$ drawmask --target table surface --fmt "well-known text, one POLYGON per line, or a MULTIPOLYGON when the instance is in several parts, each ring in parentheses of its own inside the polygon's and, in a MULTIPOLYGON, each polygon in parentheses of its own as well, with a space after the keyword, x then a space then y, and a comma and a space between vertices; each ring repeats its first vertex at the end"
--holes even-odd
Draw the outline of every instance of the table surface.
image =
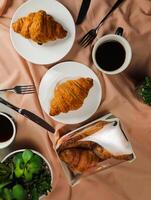
MULTIPOLYGON (((84 22, 76 28, 77 30, 76 39, 72 49, 66 57, 62 61, 73 60, 84 64, 92 68, 99 78, 103 87, 103 100, 96 114, 90 120, 110 112, 120 119, 130 141, 136 154, 137 158, 132 164, 126 163, 89 177, 73 188, 70 187, 60 165, 55 153, 53 144, 54 136, 35 124, 23 117, 15 113, 11 113, 17 123, 17 136, 12 149, 27 148, 32 148, 42 153, 52 165, 54 172, 54 178, 53 191, 45 200, 53 199, 54 200, 76 200, 80 199, 87 200, 98 200, 102 199, 111 200, 149 200, 151 193, 150 189, 151 181, 151 161, 150 157, 151 153, 151 108, 145 105, 138 100, 135 92, 136 84, 140 82, 146 74, 151 76, 151 52, 150 48, 151 44, 151 1, 147 0, 126 0, 120 8, 107 20, 99 31, 98 38, 106 34, 115 32, 116 28, 121 25, 124 29, 124 35, 131 45, 133 53, 132 61, 127 70, 120 74, 112 76, 108 76, 98 72, 93 64, 91 56, 92 46, 84 49, 79 46, 77 41, 91 28, 95 26, 101 18, 108 10, 114 2, 114 0, 92 0, 88 14, 84 22)), ((80 125, 71 126, 58 123, 49 118, 42 110, 38 98, 38 92, 39 84, 41 79, 48 69, 53 66, 42 66, 31 64, 19 56, 15 51, 11 43, 9 33, 9 27, 10 21, 15 11, 25 0, 0 0, 0 87, 6 88, 20 84, 35 84, 37 91, 35 94, 21 96, 11 93, 5 93, 5 98, 14 104, 20 107, 25 108, 37 114, 42 117, 56 129, 55 137, 64 134, 70 130, 74 129, 80 125)), ((76 19, 82 0, 71 1, 67 0, 60 0, 70 11, 74 19, 76 19)), ((0 158, 7 154, 8 149, 0 150, 0 158)))

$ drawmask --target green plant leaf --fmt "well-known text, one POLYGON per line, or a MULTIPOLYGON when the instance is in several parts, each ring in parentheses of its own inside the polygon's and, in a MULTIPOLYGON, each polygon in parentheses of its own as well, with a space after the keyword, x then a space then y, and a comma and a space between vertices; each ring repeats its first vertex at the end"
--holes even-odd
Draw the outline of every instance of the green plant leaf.
POLYGON ((35 186, 39 194, 39 196, 46 194, 44 195, 46 195, 49 193, 47 192, 52 190, 51 181, 51 176, 49 172, 47 170, 43 169, 41 173, 39 175, 35 175, 33 178, 34 182, 35 182, 35 186))
POLYGON ((30 161, 27 166, 29 172, 30 170, 30 172, 35 174, 39 173, 40 169, 41 171, 42 165, 42 160, 39 156, 35 155, 34 155, 30 161))
POLYGON ((22 157, 22 153, 18 153, 14 156, 13 160, 15 167, 24 168, 24 162, 22 157))
POLYGON ((28 171, 25 167, 24 174, 24 176, 26 181, 31 181, 33 177, 33 176, 32 172, 28 171))
POLYGON ((143 83, 143 84, 140 85, 138 89, 138 94, 142 99, 144 102, 145 103, 149 105, 151 105, 151 78, 149 77, 145 77, 145 79, 143 83))
POLYGON ((0 189, 1 189, 10 184, 12 182, 10 181, 6 181, 2 183, 0 183, 0 189))
POLYGON ((8 165, 11 171, 11 173, 9 177, 10 180, 12 180, 14 175, 14 166, 13 162, 10 162, 8 165))
POLYGON ((151 87, 151 78, 149 77, 145 77, 145 81, 147 86, 150 87, 151 87))
POLYGON ((23 176, 24 172, 24 169, 19 168, 21 167, 16 167, 14 171, 16 178, 21 178, 19 177, 23 176))
POLYGON ((0 183, 2 183, 4 181, 8 181, 9 177, 11 174, 11 168, 4 163, 0 163, 0 183))
POLYGON ((33 152, 32 151, 27 149, 27 150, 24 151, 22 155, 23 160, 25 164, 32 158, 33 154, 33 152))
POLYGON ((39 200, 39 194, 36 188, 33 188, 32 193, 32 197, 31 195, 32 198, 30 199, 35 200, 39 200))
POLYGON ((13 198, 16 200, 27 200, 27 193, 23 187, 20 185, 18 184, 14 186, 12 190, 13 198))
POLYGON ((24 162, 22 157, 22 153, 18 153, 14 156, 13 160, 14 166, 15 167, 14 172, 16 177, 19 178, 23 175, 24 169, 25 165, 24 167, 24 162))
POLYGON ((12 200, 12 191, 10 189, 6 188, 4 188, 3 193, 4 199, 7 200, 12 200))

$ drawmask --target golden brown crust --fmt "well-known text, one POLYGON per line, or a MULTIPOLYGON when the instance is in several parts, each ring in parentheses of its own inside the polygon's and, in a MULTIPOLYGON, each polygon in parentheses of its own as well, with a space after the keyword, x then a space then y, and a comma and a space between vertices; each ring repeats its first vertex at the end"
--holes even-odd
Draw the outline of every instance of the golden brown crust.
POLYGON ((80 79, 73 80, 69 80, 63 83, 59 84, 56 88, 54 93, 54 97, 51 102, 50 109, 50 115, 53 116, 57 115, 61 113, 66 113, 72 110, 76 110, 80 108, 82 105, 89 92, 89 91, 93 85, 93 79, 89 78, 78 78, 80 79))
POLYGON ((60 23, 56 22, 52 16, 47 14, 45 11, 41 10, 39 11, 34 13, 30 13, 27 17, 20 18, 15 22, 12 25, 13 30, 18 33, 22 35, 24 37, 28 39, 31 39, 39 44, 45 43, 49 41, 52 41, 66 37, 67 33, 64 29, 60 23))
POLYGON ((105 149, 101 146, 100 145, 96 145, 93 150, 94 152, 102 161, 108 159, 112 157, 112 154, 105 149))
POLYGON ((96 166, 103 161, 104 161, 111 158, 123 161, 128 161, 133 159, 133 154, 118 155, 114 155, 112 154, 102 147, 92 142, 83 143, 83 145, 82 142, 77 145, 77 146, 73 148, 69 148, 62 150, 58 152, 60 159, 67 164, 68 168, 75 174, 80 174, 87 171, 89 169, 96 166))
POLYGON ((76 174, 80 174, 85 171, 89 169, 90 168, 94 167, 99 163, 99 159, 93 152, 89 150, 76 149, 72 148, 74 149, 69 149, 62 151, 59 155, 62 161, 64 161, 72 171, 72 172, 76 174))
POLYGON ((118 160, 122 160, 129 161, 133 159, 134 158, 133 154, 125 154, 121 155, 115 155, 117 156, 113 155, 113 159, 114 158, 118 160))
POLYGON ((107 150, 101 146, 100 145, 96 145, 93 150, 96 155, 103 161, 104 160, 108 160, 106 159, 113 158, 119 160, 126 160, 124 161, 132 160, 133 158, 133 154, 127 154, 119 155, 115 155, 111 153, 107 150))

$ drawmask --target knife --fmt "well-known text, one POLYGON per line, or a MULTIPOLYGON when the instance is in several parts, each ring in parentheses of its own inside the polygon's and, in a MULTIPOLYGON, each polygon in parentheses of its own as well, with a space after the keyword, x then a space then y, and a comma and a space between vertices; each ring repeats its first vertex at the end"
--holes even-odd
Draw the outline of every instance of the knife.
POLYGON ((90 5, 91 0, 83 0, 80 10, 78 16, 76 23, 76 25, 78 25, 83 22, 84 19, 86 15, 90 5))
POLYGON ((25 117, 36 123, 45 129, 53 133, 55 132, 55 129, 52 127, 45 121, 38 116, 31 112, 25 109, 22 109, 15 106, 8 102, 2 98, 0 96, 0 103, 4 104, 5 105, 19 113, 25 117))

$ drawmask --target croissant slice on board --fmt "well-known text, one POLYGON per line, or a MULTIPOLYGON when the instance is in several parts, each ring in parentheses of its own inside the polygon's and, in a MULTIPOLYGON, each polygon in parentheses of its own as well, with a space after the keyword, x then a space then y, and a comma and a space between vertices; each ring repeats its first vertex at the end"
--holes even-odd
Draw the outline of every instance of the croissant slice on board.
POLYGON ((66 163, 71 171, 75 174, 80 174, 85 171, 89 169, 90 168, 94 167, 98 164, 100 159, 96 156, 94 152, 89 150, 76 149, 72 148, 74 149, 68 149, 63 151, 59 153, 60 159, 66 163))
POLYGON ((95 148, 91 142, 84 143, 90 146, 85 146, 87 147, 91 147, 91 149, 87 149, 81 148, 83 146, 79 145, 78 147, 66 149, 59 152, 58 153, 61 160, 66 163, 69 169, 75 174, 80 174, 84 172, 93 167, 94 167, 98 166, 96 165, 108 159, 112 158, 123 161, 128 161, 133 159, 133 154, 115 155, 112 154, 102 147, 94 143, 95 144, 95 148), (91 146, 92 144, 92 148, 91 146))
POLYGON ((94 142, 88 141, 76 141, 76 142, 71 144, 70 142, 70 145, 64 146, 65 149, 70 148, 76 148, 89 149, 90 150, 94 148, 95 144, 94 142))
POLYGON ((126 161, 134 159, 133 158, 133 154, 128 154, 118 155, 114 155, 101 146, 100 145, 96 145, 93 150, 96 155, 103 161, 104 160, 108 160, 106 159, 113 158, 119 160, 126 160, 126 161))
POLYGON ((111 158, 113 155, 101 146, 100 145, 96 145, 94 149, 93 150, 96 155, 102 160, 105 160, 111 158))
POLYGON ((77 149, 81 148, 80 149, 90 150, 94 150, 93 149, 95 145, 95 143, 90 141, 75 141, 77 142, 70 144, 72 143, 65 145, 64 144, 57 149, 57 152, 60 152, 64 150, 73 148, 77 149))
POLYGON ((65 82, 58 85, 55 90, 53 99, 52 100, 50 106, 50 115, 53 116, 58 115, 61 113, 67 113, 67 112, 79 109, 83 104, 85 99, 88 95, 89 91, 93 85, 93 79, 89 78, 78 78, 80 79, 73 80, 69 80, 65 82))
POLYGON ((53 41, 58 39, 62 39, 66 37, 67 33, 66 29, 65 31, 64 29, 60 23, 56 22, 52 16, 47 14, 45 11, 41 10, 40 11, 31 13, 28 16, 20 18, 15 22, 12 25, 13 30, 18 33, 20 34, 27 39, 30 39, 34 41, 39 44, 41 44, 45 43, 49 41, 53 41))

